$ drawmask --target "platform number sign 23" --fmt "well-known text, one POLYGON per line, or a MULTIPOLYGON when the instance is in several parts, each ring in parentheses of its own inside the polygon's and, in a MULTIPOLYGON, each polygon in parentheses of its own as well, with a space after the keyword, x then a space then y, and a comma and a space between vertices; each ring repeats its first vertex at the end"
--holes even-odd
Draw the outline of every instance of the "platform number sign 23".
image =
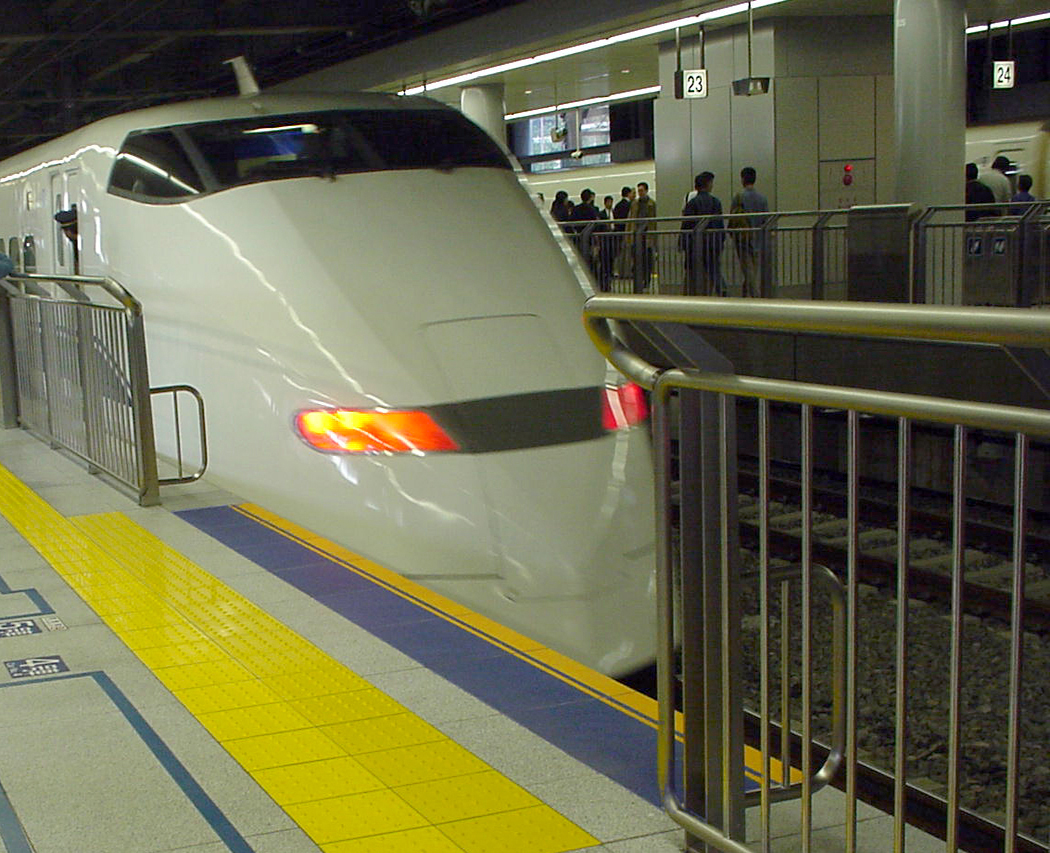
POLYGON ((1012 59, 1008 61, 993 61, 993 88, 1000 89, 1014 88, 1015 82, 1015 63, 1012 59))
POLYGON ((680 80, 676 80, 676 98, 704 98, 708 96, 707 75, 707 69, 699 69, 697 70, 685 70, 677 72, 676 76, 680 76, 680 80))

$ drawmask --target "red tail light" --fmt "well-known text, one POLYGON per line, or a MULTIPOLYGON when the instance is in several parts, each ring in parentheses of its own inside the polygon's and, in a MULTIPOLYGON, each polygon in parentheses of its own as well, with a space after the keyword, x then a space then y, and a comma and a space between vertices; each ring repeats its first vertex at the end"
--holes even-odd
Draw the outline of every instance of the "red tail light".
POLYGON ((624 429, 642 422, 648 417, 648 409, 644 391, 639 385, 629 382, 616 387, 605 387, 603 398, 602 423, 606 430, 624 429))
POLYGON ((295 424, 300 436, 318 450, 351 453, 415 453, 459 450, 458 446, 426 412, 417 411, 361 410, 340 409, 336 410, 308 410, 296 414, 295 424))

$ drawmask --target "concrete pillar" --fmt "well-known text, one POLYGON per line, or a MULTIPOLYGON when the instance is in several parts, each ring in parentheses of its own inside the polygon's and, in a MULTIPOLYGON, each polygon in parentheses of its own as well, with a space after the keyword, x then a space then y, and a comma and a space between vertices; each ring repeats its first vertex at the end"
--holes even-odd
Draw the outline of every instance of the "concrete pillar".
POLYGON ((503 84, 483 84, 461 88, 460 109, 465 115, 485 130, 503 147, 506 143, 504 93, 503 84))
POLYGON ((895 200, 901 203, 912 202, 923 206, 964 203, 966 61, 966 0, 895 0, 894 29, 894 63, 896 135, 898 161, 895 200))

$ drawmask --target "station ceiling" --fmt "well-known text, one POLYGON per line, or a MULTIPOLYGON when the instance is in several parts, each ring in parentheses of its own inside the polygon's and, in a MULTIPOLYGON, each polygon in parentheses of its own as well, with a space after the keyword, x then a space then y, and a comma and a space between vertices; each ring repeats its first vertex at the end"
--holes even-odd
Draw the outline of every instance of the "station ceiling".
MULTIPOLYGON (((296 3, 236 0, 8 0, 0 33, 0 159, 106 115, 166 102, 235 93, 234 77, 222 62, 240 54, 248 58, 263 89, 526 1, 518 0, 300 0, 296 3)), ((528 109, 556 100, 564 102, 597 90, 620 91, 656 83, 656 40, 633 42, 493 78, 505 83, 509 110, 528 109)), ((892 14, 893 0, 788 0, 774 7, 756 11, 756 15, 892 14)), ((1050 0, 966 0, 971 21, 1000 20, 1050 10, 1050 0)), ((689 2, 653 3, 652 20, 724 5, 728 0, 689 2)), ((736 25, 742 17, 722 19, 721 25, 736 25)), ((434 68, 428 71, 434 80, 446 69, 434 68)))

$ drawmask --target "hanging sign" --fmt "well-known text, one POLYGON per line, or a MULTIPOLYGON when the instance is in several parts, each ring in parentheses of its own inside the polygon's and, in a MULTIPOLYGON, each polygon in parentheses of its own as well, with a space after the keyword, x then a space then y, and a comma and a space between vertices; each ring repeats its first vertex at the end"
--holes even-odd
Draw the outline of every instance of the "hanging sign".
POLYGON ((993 61, 993 88, 998 89, 1005 89, 1014 88, 1015 82, 1015 63, 1012 59, 1007 61, 993 61))
POLYGON ((675 95, 676 99, 689 98, 704 98, 708 96, 707 73, 706 68, 696 70, 681 70, 675 72, 675 95))

